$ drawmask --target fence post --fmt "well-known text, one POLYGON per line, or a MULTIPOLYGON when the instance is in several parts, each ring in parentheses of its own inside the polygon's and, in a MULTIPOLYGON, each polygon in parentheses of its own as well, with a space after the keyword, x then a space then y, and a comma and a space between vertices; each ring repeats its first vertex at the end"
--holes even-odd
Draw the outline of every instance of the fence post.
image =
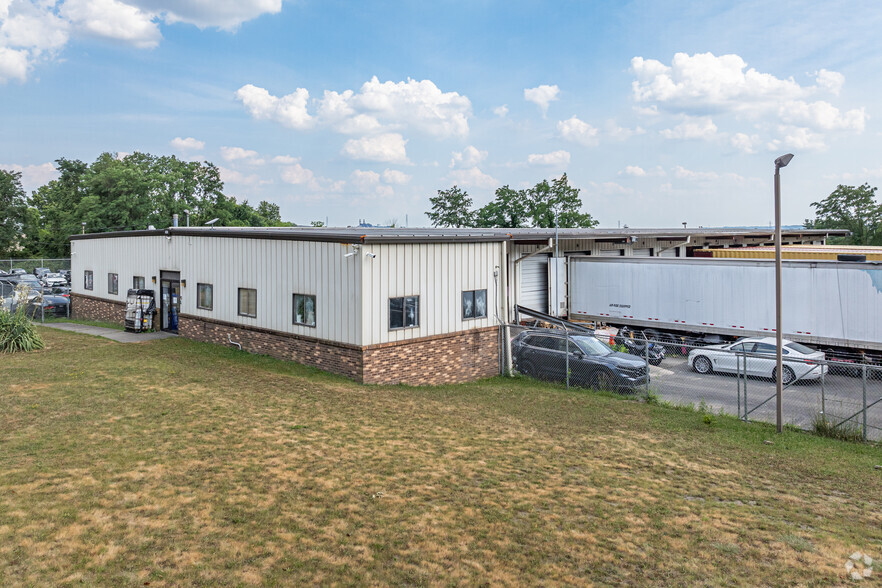
POLYGON ((41 319, 41 324, 45 323, 45 310, 44 287, 41 281, 40 292, 40 297, 41 319))
POLYGON ((511 347, 511 326, 507 323, 504 328, 504 345, 503 350, 506 374, 509 376, 513 375, 513 371, 511 347))
POLYGON ((744 378, 743 383, 744 410, 744 422, 748 422, 748 405, 747 386, 748 382, 747 361, 747 353, 744 353, 744 367, 743 374, 744 378))
POLYGON ((649 393, 649 386, 651 367, 650 360, 649 362, 650 352, 649 354, 650 344, 649 338, 644 332, 645 351, 646 369, 645 390, 645 394, 648 399, 649 393))
POLYGON ((825 369, 827 366, 826 360, 821 363, 821 377, 820 381, 821 389, 821 412, 825 421, 826 421, 825 398, 825 369))
POLYGON ((736 351, 736 381, 737 403, 737 414, 739 418, 741 418, 741 365, 740 356, 736 351))
POLYGON ((565 326, 566 344, 566 356, 565 360, 566 370, 566 388, 569 389, 570 387, 570 369, 569 365, 570 349, 570 338, 568 330, 565 326))
POLYGON ((867 365, 865 362, 862 366, 862 398, 863 418, 862 427, 863 431, 862 433, 863 441, 867 442, 867 365))

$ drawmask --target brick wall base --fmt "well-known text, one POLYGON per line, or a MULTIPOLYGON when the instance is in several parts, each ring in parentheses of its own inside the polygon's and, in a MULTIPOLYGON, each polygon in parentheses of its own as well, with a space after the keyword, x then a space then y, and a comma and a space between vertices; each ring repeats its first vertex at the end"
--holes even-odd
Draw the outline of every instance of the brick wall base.
POLYGON ((97 298, 91 296, 79 294, 71 294, 71 318, 82 320, 92 320, 118 324, 123 325, 125 322, 125 303, 97 298))
POLYGON ((405 341, 369 346, 364 349, 364 383, 379 384, 390 384, 431 385, 466 382, 499 375, 499 327, 490 327, 405 341))
POLYGON ((266 355, 307 365, 362 381, 362 352, 360 347, 343 344, 252 327, 243 327, 239 325, 182 314, 179 318, 179 334, 195 340, 220 344, 230 346, 229 339, 242 345, 243 350, 266 355))
POLYGON ((179 318, 179 334, 195 340, 230 346, 230 339, 242 345, 243 350, 297 362, 351 378, 362 383, 383 384, 433 385, 465 382, 498 375, 499 340, 497 327, 493 327, 398 342, 362 347, 208 319, 182 314, 179 318))

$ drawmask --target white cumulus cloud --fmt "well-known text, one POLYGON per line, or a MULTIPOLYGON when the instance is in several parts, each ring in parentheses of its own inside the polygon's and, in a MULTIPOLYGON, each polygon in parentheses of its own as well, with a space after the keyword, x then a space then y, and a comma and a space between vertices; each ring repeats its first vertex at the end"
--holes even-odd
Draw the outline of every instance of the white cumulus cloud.
POLYGON ((406 127, 440 137, 455 136, 466 136, 469 131, 468 119, 471 114, 471 101, 457 92, 442 92, 430 79, 421 81, 409 79, 399 82, 380 82, 375 75, 357 91, 347 90, 342 92, 325 91, 318 108, 321 119, 341 132, 360 133, 374 130, 384 125, 390 130, 406 127))
POLYGON ((598 144, 598 129, 587 123, 581 120, 574 115, 569 119, 557 122, 557 130, 562 138, 587 146, 594 146, 598 144))
POLYGON ((253 150, 249 150, 239 147, 222 146, 220 149, 222 158, 228 162, 241 162, 250 165, 263 165, 266 161, 259 156, 258 152, 253 150))
POLYGON ((744 133, 735 133, 730 139, 730 144, 738 150, 744 153, 751 154, 756 153, 756 145, 760 139, 758 135, 748 135, 744 133))
POLYGON ((670 139, 709 139, 715 136, 717 132, 717 127, 709 117, 684 117, 683 121, 672 129, 665 129, 659 132, 664 137, 670 139))
POLYGON ((140 48, 152 48, 157 46, 161 39, 161 33, 152 13, 143 11, 136 6, 116 0, 65 0, 60 9, 60 15, 70 22, 76 31, 86 35, 122 42, 140 48))
POLYGON ((387 169, 383 171, 382 177, 383 181, 389 184, 403 185, 408 183, 413 177, 398 170, 387 169))
POLYGON ((473 146, 469 146, 460 152, 453 152, 451 161, 449 167, 466 168, 474 167, 480 164, 487 157, 488 153, 487 151, 482 151, 473 146))
POLYGON ((170 143, 171 146, 177 150, 182 151, 196 151, 204 149, 206 143, 191 137, 184 138, 176 137, 170 143))
POLYGON ((550 103, 554 101, 558 100, 559 88, 557 85, 541 85, 537 87, 524 89, 524 100, 535 103, 541 110, 543 115, 547 113, 550 103))
POLYGON ((646 171, 642 167, 630 165, 625 167, 623 171, 619 172, 620 175, 627 175, 637 177, 643 177, 647 175, 646 171))
POLYGON ((298 162, 282 167, 280 173, 281 179, 287 183, 296 185, 309 184, 313 181, 315 177, 312 171, 304 167, 298 162))
POLYGON ((145 10, 162 14, 165 22, 172 23, 181 22, 195 25, 200 28, 216 27, 221 29, 232 30, 244 23, 265 14, 275 14, 280 12, 282 8, 282 0, 132 0, 128 3, 139 6, 145 10))
POLYGON ((305 88, 298 88, 294 92, 280 98, 272 95, 266 89, 248 84, 243 86, 236 92, 236 96, 243 104, 253 117, 260 120, 270 120, 281 124, 287 127, 300 130, 311 127, 313 122, 311 115, 307 111, 307 105, 309 94, 305 88))
POLYGON ((349 89, 341 92, 326 89, 317 101, 315 115, 308 112, 309 92, 303 88, 281 98, 275 97, 265 89, 251 84, 245 85, 237 91, 237 96, 254 118, 272 120, 294 129, 304 129, 316 124, 328 126, 337 132, 355 135, 364 135, 372 133, 387 133, 407 128, 438 137, 465 136, 469 133, 468 119, 471 115, 471 101, 457 92, 443 92, 430 80, 419 81, 411 79, 399 82, 380 82, 375 75, 357 91, 349 89))
POLYGON ((399 133, 386 133, 378 135, 364 137, 360 139, 350 139, 343 146, 342 153, 352 159, 390 163, 403 164, 409 163, 406 153, 406 141, 399 133))
POLYGON ((58 178, 59 174, 53 163, 47 161, 47 163, 23 166, 18 164, 4 164, 0 163, 0 169, 7 171, 20 172, 22 188, 28 193, 46 184, 50 181, 58 178))
MULTIPOLYGON (((777 134, 771 139, 770 144, 801 144, 810 148, 823 148, 826 132, 863 133, 868 115, 863 107, 844 111, 827 101, 811 101, 811 97, 820 93, 838 95, 845 81, 841 73, 824 69, 814 72, 814 85, 802 85, 792 78, 782 79, 749 67, 739 55, 694 54, 676 53, 670 66, 653 59, 633 57, 630 68, 636 79, 632 83, 633 96, 636 102, 681 115, 706 117, 709 113, 733 115, 736 122, 752 121, 758 130, 786 128, 786 135, 777 134)), ((711 135, 709 125, 704 128, 686 127, 662 132, 666 136, 685 138, 711 135)))
POLYGON ((839 95, 840 92, 845 80, 844 75, 838 72, 831 71, 824 69, 820 69, 816 74, 816 83, 819 87, 824 89, 835 95, 839 95))
POLYGON ((503 105, 493 108, 493 112, 497 117, 503 118, 507 116, 509 109, 504 103, 503 105))
POLYGON ((571 158, 570 153, 564 150, 559 150, 544 154, 530 154, 528 157, 528 163, 535 165, 556 166, 560 166, 569 164, 571 158))
POLYGON ((350 175, 350 185, 359 193, 383 197, 394 196, 394 189, 390 186, 381 184, 381 178, 379 173, 369 170, 362 170, 356 169, 350 175))
POLYGON ((498 187, 500 184, 498 180, 488 174, 484 173, 478 167, 472 167, 467 169, 456 169, 450 172, 447 178, 455 184, 469 187, 490 189, 498 187))

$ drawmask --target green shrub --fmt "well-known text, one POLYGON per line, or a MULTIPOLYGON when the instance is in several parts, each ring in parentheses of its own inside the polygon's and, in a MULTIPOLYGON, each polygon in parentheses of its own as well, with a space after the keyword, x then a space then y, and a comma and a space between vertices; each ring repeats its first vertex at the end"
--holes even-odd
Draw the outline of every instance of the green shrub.
POLYGON ((19 304, 15 312, 0 308, 0 352, 10 353, 42 349, 44 344, 26 313, 26 304, 19 304))

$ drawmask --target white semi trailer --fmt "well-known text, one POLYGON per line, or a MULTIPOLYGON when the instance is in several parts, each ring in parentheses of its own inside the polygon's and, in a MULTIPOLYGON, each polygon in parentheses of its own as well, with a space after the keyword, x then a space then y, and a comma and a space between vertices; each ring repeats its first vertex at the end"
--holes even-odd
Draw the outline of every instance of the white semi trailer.
MULTIPOLYGON (((683 258, 675 259, 572 256, 569 263, 569 318, 683 333, 707 333, 732 336, 775 335, 775 274, 773 260, 683 258)), ((882 355, 882 262, 784 261, 782 270, 783 330, 787 339, 838 349, 867 352, 877 361, 882 355)))

